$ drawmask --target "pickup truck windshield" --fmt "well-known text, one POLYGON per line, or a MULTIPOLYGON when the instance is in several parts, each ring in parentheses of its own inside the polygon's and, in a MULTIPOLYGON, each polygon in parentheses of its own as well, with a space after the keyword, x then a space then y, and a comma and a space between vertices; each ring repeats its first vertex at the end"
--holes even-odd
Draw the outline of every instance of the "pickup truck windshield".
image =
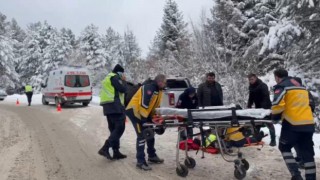
POLYGON ((90 86, 90 82, 89 77, 88 75, 66 75, 65 78, 65 86, 70 87, 85 87, 90 86))
POLYGON ((188 85, 186 80, 180 80, 172 79, 168 79, 167 82, 167 88, 172 89, 187 88, 188 88, 188 85))

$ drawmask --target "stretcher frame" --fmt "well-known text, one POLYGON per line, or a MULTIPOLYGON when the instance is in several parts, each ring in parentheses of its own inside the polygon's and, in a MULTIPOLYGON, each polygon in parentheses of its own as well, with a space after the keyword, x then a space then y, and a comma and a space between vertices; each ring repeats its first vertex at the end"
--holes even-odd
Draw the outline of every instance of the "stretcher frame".
POLYGON ((185 121, 182 122, 177 119, 165 120, 162 124, 149 123, 145 123, 143 126, 147 129, 143 132, 146 139, 154 137, 154 131, 157 130, 162 129, 162 132, 158 134, 162 134, 166 128, 172 128, 179 127, 176 148, 176 172, 178 176, 185 177, 188 175, 188 168, 193 168, 196 166, 196 162, 193 158, 188 155, 187 141, 185 141, 185 158, 184 165, 180 163, 180 151, 179 147, 180 139, 180 135, 183 130, 187 138, 187 128, 199 128, 202 142, 201 148, 202 152, 202 158, 204 158, 205 142, 205 132, 204 127, 208 127, 210 130, 214 130, 217 139, 217 143, 219 147, 222 158, 226 161, 234 164, 235 169, 234 172, 234 176, 238 179, 242 179, 246 177, 246 173, 249 168, 249 162, 243 158, 243 154, 241 152, 239 147, 237 154, 232 154, 225 150, 227 149, 224 139, 224 135, 219 134, 219 129, 226 129, 232 127, 244 127, 253 129, 254 136, 258 134, 256 127, 258 125, 262 125, 270 123, 273 123, 273 121, 269 119, 260 119, 249 117, 237 117, 236 113, 237 109, 235 108, 221 108, 217 109, 192 109, 188 110, 188 116, 185 121), (223 120, 219 119, 194 119, 192 114, 195 112, 218 111, 221 111, 229 110, 233 113, 230 119, 223 120), (237 158, 233 160, 229 160, 225 155, 233 156, 237 156, 237 158))

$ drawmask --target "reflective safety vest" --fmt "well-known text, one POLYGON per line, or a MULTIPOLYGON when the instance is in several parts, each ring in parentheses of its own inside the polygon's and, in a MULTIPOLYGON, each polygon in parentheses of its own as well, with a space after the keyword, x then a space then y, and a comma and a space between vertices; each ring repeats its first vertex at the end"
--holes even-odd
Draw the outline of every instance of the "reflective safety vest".
MULTIPOLYGON (((117 75, 116 73, 109 73, 106 78, 102 81, 102 89, 100 93, 100 104, 113 103, 115 100, 115 89, 112 84, 111 82, 111 78, 117 75)), ((119 91, 119 98, 121 102, 122 105, 124 105, 124 93, 120 93, 119 91)))
POLYGON ((28 85, 26 85, 25 88, 25 92, 32 92, 33 91, 32 86, 28 85))
POLYGON ((206 138, 206 147, 210 146, 215 140, 216 142, 216 138, 217 139, 215 135, 211 134, 206 138))

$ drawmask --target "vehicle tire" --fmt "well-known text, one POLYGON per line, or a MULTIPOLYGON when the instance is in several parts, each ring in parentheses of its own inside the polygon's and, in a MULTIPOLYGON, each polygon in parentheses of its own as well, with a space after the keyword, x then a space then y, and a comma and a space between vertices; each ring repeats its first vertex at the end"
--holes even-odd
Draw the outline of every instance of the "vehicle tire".
POLYGON ((245 178, 246 176, 246 171, 244 166, 239 167, 241 168, 242 174, 239 170, 239 169, 236 168, 234 171, 234 175, 236 179, 241 180, 245 178))
POLYGON ((156 129, 155 128, 155 133, 159 135, 163 135, 165 131, 165 128, 164 127, 160 127, 156 129))
POLYGON ((154 138, 155 134, 154 130, 150 128, 148 128, 144 130, 143 133, 143 137, 147 140, 154 138))
POLYGON ((250 164, 249 163, 246 159, 243 159, 241 160, 243 165, 246 170, 248 170, 250 168, 250 164))
POLYGON ((82 105, 84 106, 88 106, 89 104, 89 102, 83 102, 82 105))
POLYGON ((177 175, 181 177, 186 177, 187 176, 189 171, 187 167, 184 165, 180 164, 180 167, 182 168, 178 168, 177 166, 176 171, 177 175))
POLYGON ((187 167, 192 169, 196 166, 196 162, 195 159, 191 158, 192 157, 187 157, 184 162, 184 163, 186 166, 187 167))
POLYGON ((50 103, 45 100, 45 96, 42 96, 42 104, 44 105, 48 105, 50 103))

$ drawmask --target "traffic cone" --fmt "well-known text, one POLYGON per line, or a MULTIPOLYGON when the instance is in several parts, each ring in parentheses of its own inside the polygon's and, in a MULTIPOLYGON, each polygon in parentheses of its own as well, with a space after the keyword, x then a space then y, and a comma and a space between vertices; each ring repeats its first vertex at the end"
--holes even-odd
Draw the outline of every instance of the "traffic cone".
POLYGON ((19 99, 17 99, 16 104, 17 106, 20 105, 19 99))
POLYGON ((57 112, 61 112, 61 107, 60 102, 57 107, 57 112))

